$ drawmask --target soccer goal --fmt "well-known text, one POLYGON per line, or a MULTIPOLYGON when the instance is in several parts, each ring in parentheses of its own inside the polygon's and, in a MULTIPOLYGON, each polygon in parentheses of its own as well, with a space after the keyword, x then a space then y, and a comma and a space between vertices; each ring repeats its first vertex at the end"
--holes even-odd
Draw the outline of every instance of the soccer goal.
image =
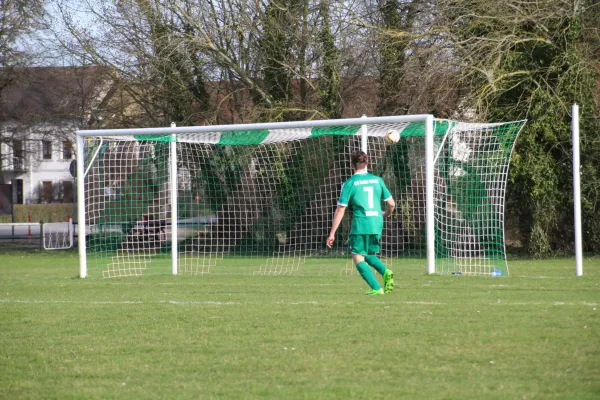
POLYGON ((162 273, 185 274, 290 274, 339 273, 345 270, 350 256, 347 242, 350 220, 349 215, 338 230, 335 246, 329 250, 325 245, 342 184, 352 173, 349 154, 360 149, 369 154, 369 171, 384 178, 397 203, 397 213, 385 222, 381 257, 398 272, 481 274, 508 273, 504 240, 504 198, 511 151, 524 121, 489 124, 476 124, 436 119, 429 115, 403 116, 216 126, 97 130, 77 131, 77 161, 80 276, 115 277, 162 273), (385 137, 390 130, 400 131, 400 142, 390 143, 385 137))

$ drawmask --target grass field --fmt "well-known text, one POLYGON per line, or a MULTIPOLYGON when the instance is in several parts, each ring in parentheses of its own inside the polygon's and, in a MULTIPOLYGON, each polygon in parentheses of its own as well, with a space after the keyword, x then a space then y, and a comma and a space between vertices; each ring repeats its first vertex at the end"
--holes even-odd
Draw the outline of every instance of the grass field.
POLYGON ((365 285, 358 276, 333 275, 271 276, 250 275, 158 276, 117 279, 79 279, 76 252, 7 252, 0 252, 0 399, 40 398, 226 399, 600 399, 600 258, 584 259, 584 277, 574 276, 574 260, 510 261, 511 277, 428 276, 416 273, 396 275, 396 290, 388 296, 364 297, 365 285))

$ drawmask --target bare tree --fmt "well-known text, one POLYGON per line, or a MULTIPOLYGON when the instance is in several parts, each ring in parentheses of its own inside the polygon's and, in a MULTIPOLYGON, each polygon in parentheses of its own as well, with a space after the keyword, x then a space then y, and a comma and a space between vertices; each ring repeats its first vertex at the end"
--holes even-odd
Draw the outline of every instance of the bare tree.
POLYGON ((316 82, 322 80, 332 83, 339 79, 338 96, 350 95, 357 80, 373 67, 370 56, 365 56, 372 48, 363 40, 368 31, 354 22, 345 8, 338 3, 327 1, 293 1, 265 3, 231 0, 157 2, 144 0, 82 2, 77 13, 66 0, 55 0, 65 30, 57 30, 55 40, 62 48, 95 64, 106 65, 118 72, 122 90, 128 100, 122 101, 130 114, 146 115, 146 121, 120 116, 118 125, 164 125, 169 119, 183 123, 224 123, 321 117, 325 115, 340 115, 340 99, 334 114, 320 103, 316 82), (85 28, 78 14, 85 10, 85 24, 97 27, 94 31, 85 28), (324 46, 325 30, 329 31, 328 45, 324 46))
MULTIPOLYGON (((18 41, 38 27, 44 12, 43 8, 44 0, 3 0, 0 4, 0 110, 5 106, 5 100, 2 94, 5 88, 12 84, 15 79, 14 69, 29 64, 31 56, 18 47, 18 41)), ((0 182, 3 181, 2 167, 3 161, 9 157, 12 152, 12 148, 15 139, 14 133, 6 131, 6 129, 0 127, 0 171, 0 182), (9 153, 2 154, 2 144, 11 150, 9 153)))

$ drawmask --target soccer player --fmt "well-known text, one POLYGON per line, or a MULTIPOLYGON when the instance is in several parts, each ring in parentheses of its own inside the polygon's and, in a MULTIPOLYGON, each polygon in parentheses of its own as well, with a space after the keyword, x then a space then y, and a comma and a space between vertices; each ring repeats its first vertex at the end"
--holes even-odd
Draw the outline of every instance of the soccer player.
POLYGON ((395 201, 386 186, 382 178, 367 172, 367 153, 360 151, 352 153, 351 162, 355 173, 342 186, 341 193, 333 219, 331 230, 326 243, 330 249, 335 239, 335 234, 344 216, 346 208, 351 204, 353 211, 353 216, 349 239, 353 261, 362 278, 367 282, 371 289, 364 294, 369 295, 381 295, 391 292, 394 287, 393 272, 384 265, 376 255, 380 250, 380 240, 383 227, 383 219, 390 216, 395 208, 395 201), (381 287, 369 265, 383 276, 384 288, 381 287), (387 210, 383 212, 381 206, 382 200, 387 203, 387 210))

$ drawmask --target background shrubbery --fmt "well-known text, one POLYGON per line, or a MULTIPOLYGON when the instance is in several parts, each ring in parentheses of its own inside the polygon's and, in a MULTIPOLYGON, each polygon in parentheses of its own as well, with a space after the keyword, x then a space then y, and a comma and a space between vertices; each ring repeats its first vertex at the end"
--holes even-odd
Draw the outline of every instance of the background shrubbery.
MULTIPOLYGON (((67 221, 68 217, 74 218, 73 203, 57 203, 55 204, 40 204, 14 205, 14 222, 28 222, 28 216, 31 222, 37 222, 41 221, 46 222, 60 222, 67 221)), ((0 223, 12 222, 12 218, 11 215, 2 215, 0 218, 0 223)))

